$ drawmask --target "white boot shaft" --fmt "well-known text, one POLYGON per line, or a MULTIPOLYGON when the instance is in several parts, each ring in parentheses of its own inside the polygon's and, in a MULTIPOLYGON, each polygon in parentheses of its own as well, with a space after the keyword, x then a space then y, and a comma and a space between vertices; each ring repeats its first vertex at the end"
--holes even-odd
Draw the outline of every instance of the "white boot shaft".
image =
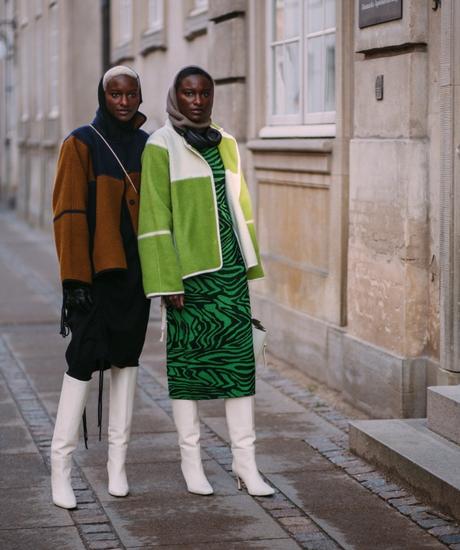
POLYGON ((261 477, 256 464, 255 455, 255 437, 254 404, 254 397, 246 397, 226 399, 225 404, 226 418, 231 444, 233 458, 232 469, 237 477, 238 483, 238 488, 241 488, 240 479, 245 483, 248 493, 254 496, 268 496, 274 494, 274 489, 267 484, 261 477))
POLYGON ((110 390, 108 436, 108 459, 107 466, 109 481, 108 490, 111 495, 122 497, 129 493, 129 487, 126 474, 125 465, 126 457, 131 431, 134 398, 138 371, 138 367, 126 367, 122 368, 112 367, 110 371, 110 390))
POLYGON ((68 509, 76 508, 76 501, 71 484, 71 474, 72 454, 78 443, 79 428, 84 408, 85 408, 89 392, 90 381, 81 381, 64 374, 63 381, 51 447, 51 478, 53 502, 58 506, 68 509))
POLYGON ((181 455, 181 469, 189 492, 197 494, 206 495, 213 494, 213 489, 206 477, 202 464, 200 448, 200 429, 197 402, 192 400, 174 400, 172 402, 172 407, 174 420, 178 434, 179 444, 181 455))

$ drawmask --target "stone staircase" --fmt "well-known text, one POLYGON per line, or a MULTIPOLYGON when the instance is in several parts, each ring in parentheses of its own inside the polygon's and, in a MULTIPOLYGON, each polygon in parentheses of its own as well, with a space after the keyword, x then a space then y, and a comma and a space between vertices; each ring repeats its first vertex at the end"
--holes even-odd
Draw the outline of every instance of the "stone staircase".
POLYGON ((354 453, 386 470, 390 476, 394 476, 445 512, 460 520, 460 386, 437 386, 427 388, 427 419, 387 420, 377 420, 355 421, 350 423, 349 440, 350 449, 354 453))

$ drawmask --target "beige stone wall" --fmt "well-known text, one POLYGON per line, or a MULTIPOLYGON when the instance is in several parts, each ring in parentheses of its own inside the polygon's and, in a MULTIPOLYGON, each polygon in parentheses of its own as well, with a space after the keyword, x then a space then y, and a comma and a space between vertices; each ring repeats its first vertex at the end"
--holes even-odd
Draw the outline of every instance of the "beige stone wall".
POLYGON ((18 24, 16 57, 17 61, 18 145, 17 168, 18 180, 17 204, 19 213, 32 224, 52 228, 51 196, 56 162, 61 142, 75 128, 92 120, 97 106, 97 87, 101 72, 101 40, 100 5, 92 0, 73 2, 58 0, 58 52, 58 105, 53 108, 50 103, 51 7, 50 2, 43 2, 41 11, 37 11, 38 4, 29 2, 18 4, 17 18, 18 24), (37 98, 40 93, 43 99, 40 111, 37 98))
POLYGON ((355 63, 355 102, 354 135, 350 149, 350 233, 349 248, 348 317, 350 334, 401 356, 414 357, 432 353, 436 358, 438 317, 434 301, 438 280, 431 281, 432 259, 436 254, 437 217, 436 166, 439 161, 439 151, 436 147, 439 128, 435 121, 437 105, 437 70, 439 62, 435 55, 438 41, 437 24, 438 15, 427 5, 420 9, 419 2, 406 2, 403 20, 361 30, 356 28, 355 50, 362 53, 355 63), (376 101, 374 94, 374 85, 377 75, 384 75, 384 100, 376 101))

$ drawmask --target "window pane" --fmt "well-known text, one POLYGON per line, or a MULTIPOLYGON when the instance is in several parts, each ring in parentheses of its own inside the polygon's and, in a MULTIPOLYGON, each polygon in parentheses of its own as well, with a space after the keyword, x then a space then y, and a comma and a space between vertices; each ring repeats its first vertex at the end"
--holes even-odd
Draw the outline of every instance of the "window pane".
POLYGON ((54 116, 58 113, 59 107, 59 38, 58 31, 59 27, 58 14, 58 8, 57 4, 53 4, 50 8, 49 13, 49 31, 48 35, 49 47, 49 113, 54 116))
POLYGON ((283 40, 284 36, 284 14, 285 16, 284 7, 284 0, 273 0, 273 7, 274 7, 273 11, 274 15, 273 20, 273 41, 278 41, 283 40))
POLYGON ((285 34, 284 38, 288 39, 296 37, 299 35, 300 15, 300 11, 299 0, 285 0, 285 34))
POLYGON ((335 111, 335 34, 325 35, 325 111, 335 111))
POLYGON ((284 61, 283 57, 284 45, 273 47, 273 83, 272 87, 273 91, 273 114, 283 114, 284 112, 285 79, 284 74, 284 61))
POLYGON ((285 113, 288 114, 298 114, 300 105, 299 98, 300 91, 299 86, 299 42, 286 44, 285 55, 285 79, 286 83, 285 94, 286 98, 285 113))
POLYGON ((336 0, 325 0, 325 28, 331 28, 335 27, 336 22, 335 11, 336 4, 336 0))
POLYGON ((162 5, 163 0, 149 0, 148 19, 148 28, 152 30, 157 30, 162 28, 163 24, 163 3, 162 5))
POLYGON ((322 49, 324 41, 324 37, 323 36, 307 39, 307 49, 308 47, 307 62, 308 66, 307 103, 308 112, 319 112, 323 111, 323 96, 322 73, 322 49))
POLYGON ((307 0, 307 27, 308 33, 317 32, 323 30, 323 0, 307 0))

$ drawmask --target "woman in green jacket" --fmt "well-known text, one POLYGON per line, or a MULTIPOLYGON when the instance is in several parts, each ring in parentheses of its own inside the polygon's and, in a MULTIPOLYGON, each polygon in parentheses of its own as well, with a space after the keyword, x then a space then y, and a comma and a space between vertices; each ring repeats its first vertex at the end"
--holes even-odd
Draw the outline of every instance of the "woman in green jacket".
POLYGON ((207 399, 224 399, 233 456, 232 469, 237 477, 239 489, 242 479, 251 495, 264 496, 273 494, 274 490, 260 477, 255 460, 254 398, 255 390, 255 361, 253 347, 250 300, 247 280, 263 277, 248 190, 241 171, 239 152, 235 139, 224 131, 211 123, 214 86, 211 76, 201 68, 193 66, 180 70, 168 94, 167 105, 168 121, 149 138, 142 159, 142 180, 138 239, 145 294, 150 298, 161 296, 167 305, 167 368, 169 393, 172 400, 174 420, 178 431, 182 471, 189 491, 198 494, 212 494, 213 490, 205 475, 201 461, 199 423, 197 401, 207 399))

